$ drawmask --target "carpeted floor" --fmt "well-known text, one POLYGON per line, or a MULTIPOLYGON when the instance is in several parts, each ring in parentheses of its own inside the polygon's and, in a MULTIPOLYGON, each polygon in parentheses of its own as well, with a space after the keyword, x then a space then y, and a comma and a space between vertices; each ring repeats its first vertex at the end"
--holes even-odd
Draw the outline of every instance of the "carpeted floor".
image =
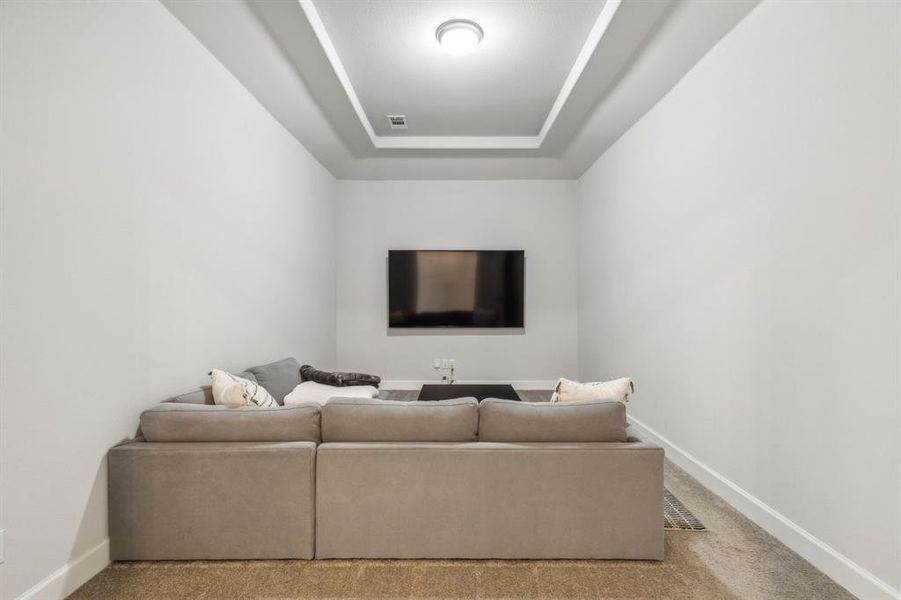
POLYGON ((666 530, 666 558, 663 562, 604 561, 239 561, 115 563, 69 597, 76 599, 344 599, 349 598, 398 599, 402 598, 455 599, 571 598, 650 599, 852 599, 851 595, 673 465, 666 463, 665 485, 709 530, 704 532, 666 530))

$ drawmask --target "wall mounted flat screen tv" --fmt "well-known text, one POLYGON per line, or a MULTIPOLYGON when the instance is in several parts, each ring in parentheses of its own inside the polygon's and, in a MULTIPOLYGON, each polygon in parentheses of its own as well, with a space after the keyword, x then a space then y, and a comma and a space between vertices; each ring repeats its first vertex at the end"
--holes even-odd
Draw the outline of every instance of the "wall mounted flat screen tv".
POLYGON ((388 258, 388 319, 390 328, 524 328, 524 250, 390 250, 388 258))

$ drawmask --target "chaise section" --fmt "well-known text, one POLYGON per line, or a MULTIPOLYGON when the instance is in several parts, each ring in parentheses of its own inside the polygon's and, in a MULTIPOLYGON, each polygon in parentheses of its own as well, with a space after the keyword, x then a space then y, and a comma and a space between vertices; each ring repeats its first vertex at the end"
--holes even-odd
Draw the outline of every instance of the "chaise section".
POLYGON ((640 442, 610 443, 351 443, 323 443, 317 451, 316 558, 627 559, 663 559, 663 450, 640 442))
POLYGON ((314 510, 316 445, 320 438, 320 406, 315 404, 268 408, 254 407, 229 408, 191 403, 167 402, 144 412, 140 417, 142 438, 113 448, 109 453, 109 509, 111 556, 112 560, 245 559, 314 558, 314 510))
POLYGON ((177 442, 169 443, 135 442, 114 447, 109 453, 110 556, 112 560, 249 559, 278 558, 311 559, 314 555, 314 483, 316 443, 308 441, 289 442, 177 442))

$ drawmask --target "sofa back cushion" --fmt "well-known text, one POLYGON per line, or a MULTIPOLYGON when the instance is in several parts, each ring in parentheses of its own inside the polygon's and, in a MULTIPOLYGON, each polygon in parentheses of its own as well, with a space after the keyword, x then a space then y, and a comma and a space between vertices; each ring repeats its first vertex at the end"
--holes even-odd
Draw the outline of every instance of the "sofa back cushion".
POLYGON ((479 415, 479 406, 476 398, 462 398, 438 401, 420 402, 389 401, 366 398, 331 398, 322 406, 322 442, 458 442, 473 441, 477 438, 479 415))
POLYGON ((307 441, 318 442, 320 438, 320 406, 314 403, 282 407, 265 408, 256 406, 245 406, 233 408, 218 405, 210 406, 170 402, 161 404, 142 413, 140 419, 141 433, 148 442, 256 442, 307 441))
POLYGON ((297 360, 293 357, 246 369, 255 376, 255 381, 269 392, 279 404, 283 403, 284 397, 303 381, 300 374, 300 366, 297 360))
POLYGON ((495 399, 485 399, 479 407, 479 440, 489 442, 626 442, 626 410, 624 404, 618 401, 588 400, 562 404, 534 403, 495 399))

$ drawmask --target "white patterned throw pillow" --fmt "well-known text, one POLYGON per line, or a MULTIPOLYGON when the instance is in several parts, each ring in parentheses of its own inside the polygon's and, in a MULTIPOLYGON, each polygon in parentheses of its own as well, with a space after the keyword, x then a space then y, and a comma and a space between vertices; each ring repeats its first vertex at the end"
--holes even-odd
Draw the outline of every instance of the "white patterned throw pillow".
POLYGON ((582 383, 566 379, 561 377, 557 382, 550 403, 562 403, 593 399, 611 400, 626 403, 630 394, 634 392, 634 385, 631 378, 621 378, 607 381, 582 383))
POLYGON ((257 383, 244 378, 238 377, 222 370, 213 369, 211 373, 214 403, 229 406, 237 406, 252 405, 264 407, 274 407, 279 405, 267 390, 257 383))

